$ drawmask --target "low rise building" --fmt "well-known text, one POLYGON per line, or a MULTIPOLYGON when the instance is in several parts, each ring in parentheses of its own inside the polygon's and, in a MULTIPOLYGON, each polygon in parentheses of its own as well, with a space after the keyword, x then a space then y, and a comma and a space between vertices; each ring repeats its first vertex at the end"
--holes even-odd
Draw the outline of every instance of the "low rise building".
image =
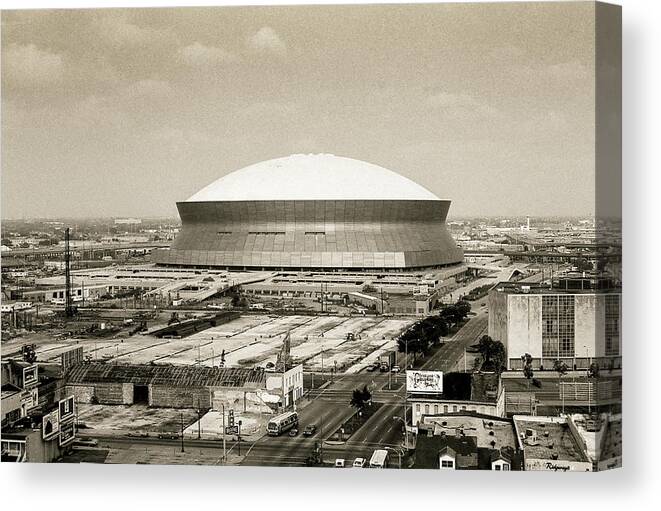
POLYGON ((572 427, 571 421, 564 417, 536 416, 513 416, 519 450, 523 451, 524 465, 524 470, 543 471, 593 471, 593 463, 588 457, 583 443, 575 427, 572 427))
POLYGON ((505 417, 505 401, 504 392, 498 373, 445 373, 443 377, 442 393, 421 393, 409 394, 407 400, 412 410, 412 425, 415 426, 425 422, 427 417, 460 412, 472 411, 483 414, 501 417, 505 417))
POLYGON ((446 470, 484 470, 503 471, 522 470, 523 464, 522 452, 517 448, 513 422, 507 419, 470 412, 460 413, 428 419, 418 427, 414 456, 414 468, 426 468, 446 470))

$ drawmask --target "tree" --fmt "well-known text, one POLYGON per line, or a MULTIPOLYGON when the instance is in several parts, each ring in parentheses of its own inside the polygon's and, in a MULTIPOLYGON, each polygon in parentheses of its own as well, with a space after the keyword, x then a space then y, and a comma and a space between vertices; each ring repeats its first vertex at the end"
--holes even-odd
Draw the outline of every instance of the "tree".
POLYGON ((471 310, 471 306, 469 302, 465 300, 459 300, 455 305, 457 308, 458 313, 464 318, 469 314, 471 310))
POLYGON ((553 364, 553 368, 558 374, 558 390, 562 395, 562 412, 564 415, 564 393, 561 389, 561 379, 568 371, 568 367, 566 363, 560 359, 556 359, 553 364))
POLYGON ((587 373, 588 378, 598 378, 600 370, 599 366, 596 362, 592 362, 589 367, 588 370, 588 375, 587 373))
POLYGON ((501 371, 505 361, 505 348, 502 342, 498 341, 494 341, 489 335, 483 335, 478 342, 478 350, 482 357, 484 362, 483 365, 483 369, 488 370, 493 370, 499 372, 501 371))
POLYGON ((362 292, 365 293, 372 293, 376 292, 376 288, 373 286, 369 284, 365 284, 362 288, 362 292))
POLYGON ((371 400, 371 394, 365 385, 362 389, 354 389, 350 403, 354 407, 359 411, 362 411, 365 407, 371 400))
MULTIPOLYGON (((523 366, 523 372, 524 376, 527 380, 528 393, 530 393, 530 383, 534 375, 532 364, 532 356, 528 352, 521 356, 523 366)), ((531 400, 531 408, 530 412, 532 413, 532 397, 531 400)))
POLYGON ((37 361, 36 346, 35 344, 26 344, 28 345, 23 345, 21 349, 22 355, 23 360, 29 364, 33 364, 37 361))

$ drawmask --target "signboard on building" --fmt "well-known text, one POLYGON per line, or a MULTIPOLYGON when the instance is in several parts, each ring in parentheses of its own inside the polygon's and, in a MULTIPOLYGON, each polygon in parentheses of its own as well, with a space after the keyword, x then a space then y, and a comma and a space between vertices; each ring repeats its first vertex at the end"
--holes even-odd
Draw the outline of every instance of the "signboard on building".
POLYGON ((26 410, 30 410, 38 405, 38 390, 37 386, 32 388, 23 390, 20 395, 21 404, 26 410))
POLYGON ((83 347, 81 346, 72 349, 61 354, 61 363, 63 371, 66 371, 70 367, 74 365, 82 363, 84 360, 83 347))
POLYGON ((534 458, 530 459, 525 459, 525 471, 551 471, 555 472, 580 471, 592 471, 593 467, 591 462, 587 462, 567 460, 537 459, 534 458))
POLYGON ((414 371, 410 370, 406 372, 406 390, 410 393, 443 393, 443 373, 439 371, 414 371))
POLYGON ((64 446, 70 444, 75 438, 76 431, 75 427, 75 423, 72 419, 72 421, 65 423, 60 423, 59 440, 59 445, 64 446))
POLYGON ((75 417, 75 405, 74 396, 69 396, 59 401, 59 420, 61 424, 75 417))
POLYGON ((42 421, 42 436, 44 440, 49 440, 59 435, 60 430, 59 425, 59 408, 56 408, 49 413, 43 416, 42 421))
POLYGON ((32 387, 37 386, 39 382, 38 377, 38 364, 33 364, 33 365, 23 368, 23 388, 28 389, 32 387))

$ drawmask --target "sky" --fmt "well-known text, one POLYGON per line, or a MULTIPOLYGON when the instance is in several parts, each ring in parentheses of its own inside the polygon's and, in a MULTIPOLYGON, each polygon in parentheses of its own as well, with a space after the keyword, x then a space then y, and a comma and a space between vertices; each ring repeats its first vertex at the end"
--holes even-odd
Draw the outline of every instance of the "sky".
POLYGON ((385 5, 6 11, 2 12, 2 218, 133 216, 177 216, 176 204, 225 174, 259 161, 295 153, 329 153, 363 160, 391 169, 421 184, 441 198, 453 200, 449 216, 577 216, 594 214, 595 180, 595 28, 593 3, 385 5))

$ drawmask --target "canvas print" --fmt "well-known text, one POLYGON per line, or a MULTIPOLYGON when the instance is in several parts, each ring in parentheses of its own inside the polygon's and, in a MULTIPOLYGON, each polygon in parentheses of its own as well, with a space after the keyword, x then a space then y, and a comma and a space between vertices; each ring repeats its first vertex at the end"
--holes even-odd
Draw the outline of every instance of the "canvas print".
POLYGON ((494 3, 47 10, 2 11, 2 462, 132 464, 180 464, 364 469, 594 472, 622 465, 621 82, 621 7, 593 2, 494 3))

